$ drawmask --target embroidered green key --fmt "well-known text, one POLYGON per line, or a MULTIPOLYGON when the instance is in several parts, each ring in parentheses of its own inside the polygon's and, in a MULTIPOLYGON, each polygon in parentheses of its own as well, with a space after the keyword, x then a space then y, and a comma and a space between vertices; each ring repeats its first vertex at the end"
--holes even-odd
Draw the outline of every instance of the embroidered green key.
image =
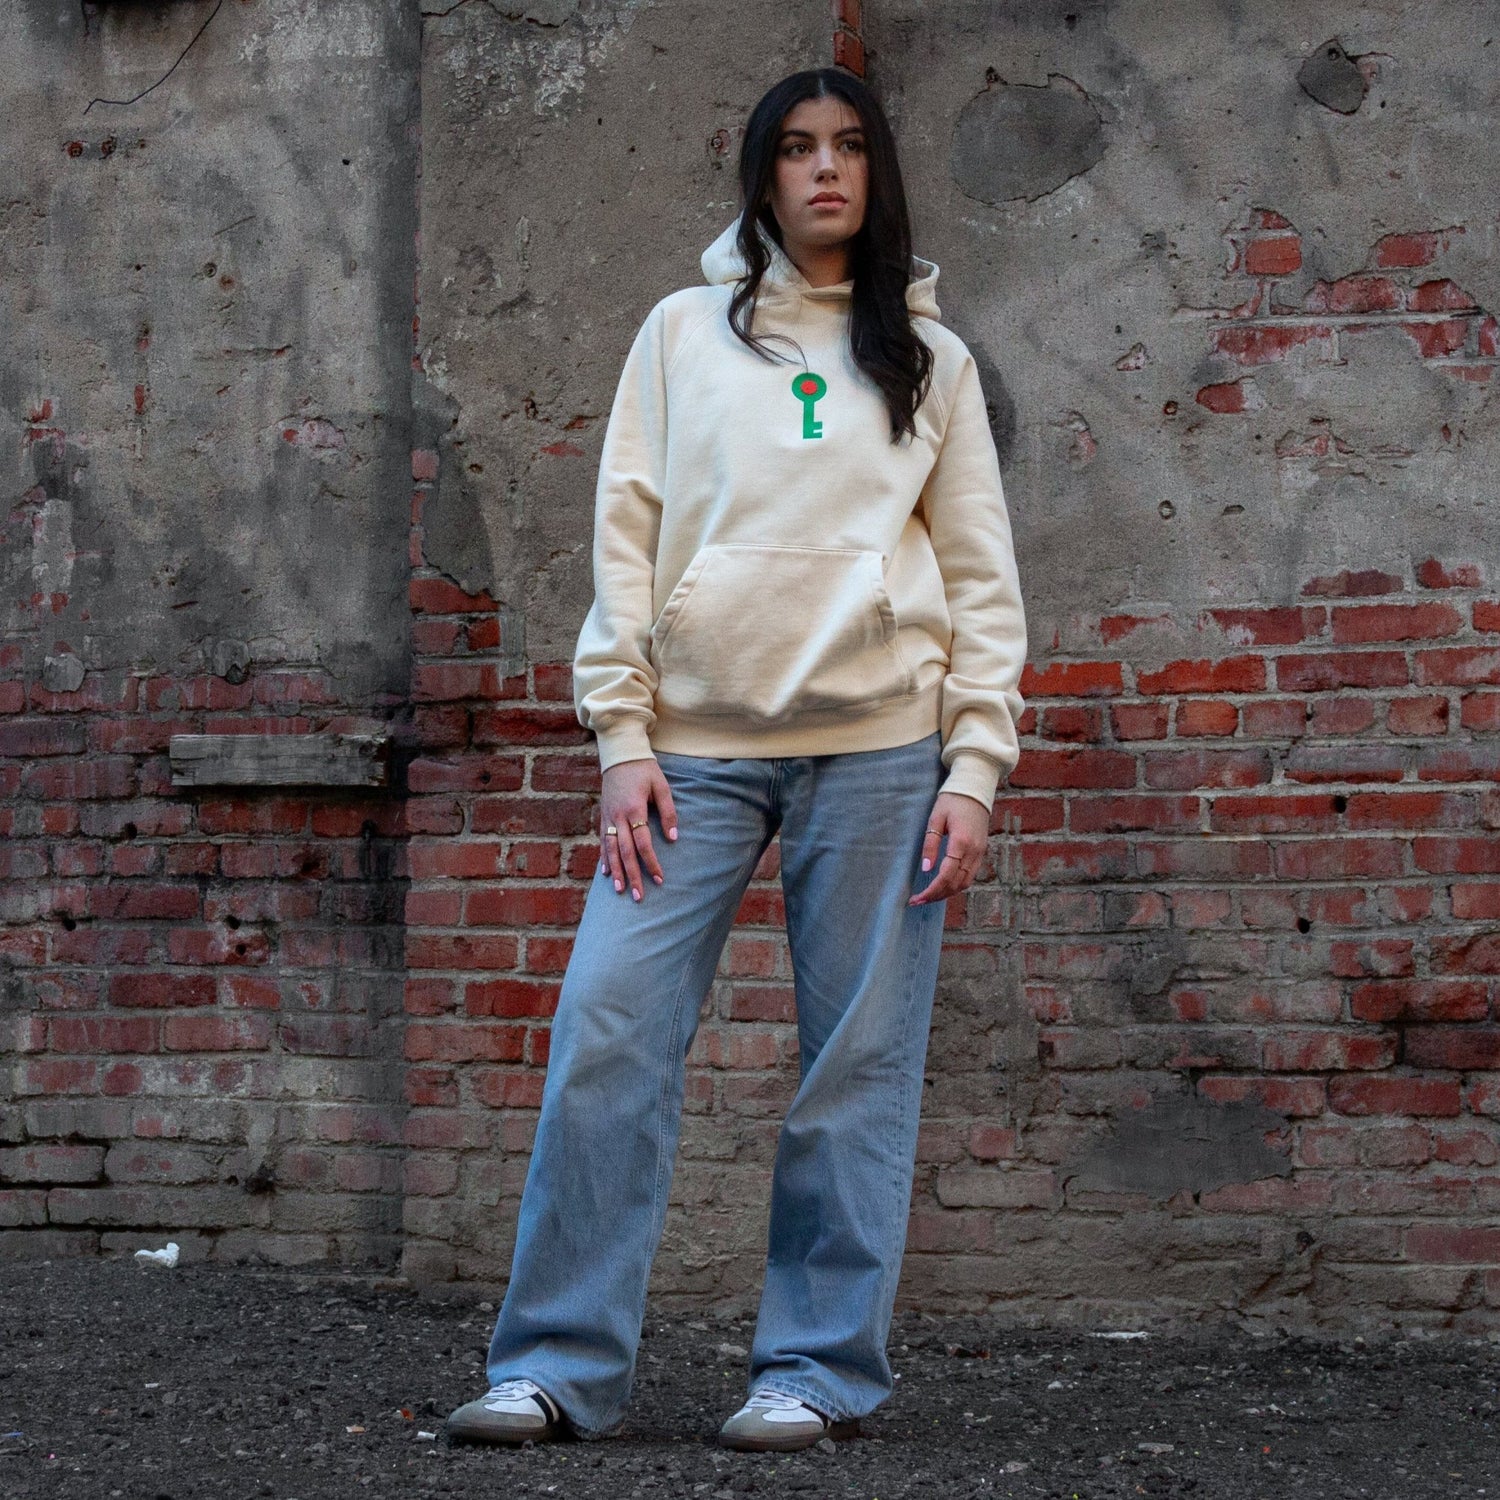
POLYGON ((823 429, 820 421, 815 420, 814 413, 815 404, 826 393, 827 383, 822 377, 809 371, 804 371, 793 378, 792 393, 803 403, 803 439, 821 438, 823 429))

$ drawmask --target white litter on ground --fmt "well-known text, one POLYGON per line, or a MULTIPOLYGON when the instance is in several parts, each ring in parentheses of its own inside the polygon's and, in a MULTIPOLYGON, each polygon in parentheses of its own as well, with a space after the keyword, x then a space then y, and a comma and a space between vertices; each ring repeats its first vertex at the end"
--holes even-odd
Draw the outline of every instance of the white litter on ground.
POLYGON ((135 1258, 143 1264, 153 1264, 169 1268, 177 1266, 181 1247, 175 1242, 169 1242, 164 1248, 157 1250, 142 1249, 135 1252, 135 1258))

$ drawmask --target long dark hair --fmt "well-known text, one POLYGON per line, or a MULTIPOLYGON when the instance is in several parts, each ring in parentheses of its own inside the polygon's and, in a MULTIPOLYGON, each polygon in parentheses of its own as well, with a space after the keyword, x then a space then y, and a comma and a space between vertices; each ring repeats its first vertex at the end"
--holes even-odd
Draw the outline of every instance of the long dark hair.
POLYGON ((829 67, 794 73, 773 86, 754 107, 747 123, 739 157, 739 174, 743 208, 736 242, 747 269, 729 304, 729 323, 735 334, 764 358, 773 358, 763 338, 750 332, 755 298, 771 258, 756 229, 760 225, 779 246, 784 242, 770 203, 778 140, 785 117, 799 102, 835 96, 854 109, 864 133, 868 166, 868 190, 865 220, 851 242, 852 297, 850 334, 852 358, 883 392, 891 419, 892 443, 906 433, 915 436, 915 415, 931 380, 933 353, 914 330, 905 295, 912 268, 910 220, 894 137, 880 104, 865 84, 851 74, 829 67))

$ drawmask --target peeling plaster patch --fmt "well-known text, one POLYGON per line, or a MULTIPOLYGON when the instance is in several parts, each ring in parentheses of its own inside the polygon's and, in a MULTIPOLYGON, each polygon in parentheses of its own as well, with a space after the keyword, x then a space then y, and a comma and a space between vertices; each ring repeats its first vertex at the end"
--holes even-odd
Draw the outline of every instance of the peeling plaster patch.
POLYGON ((1359 110, 1369 85, 1365 74, 1358 64, 1343 48, 1337 38, 1330 38, 1304 61, 1296 77, 1301 89, 1317 102, 1338 113, 1351 114, 1359 110))
POLYGON ((309 418, 294 423, 293 419, 284 419, 279 424, 283 440, 293 446, 320 452, 346 449, 346 438, 344 432, 334 424, 321 418, 309 418))
POLYGON ((1046 87, 997 83, 975 96, 962 109, 955 124, 951 156, 951 173, 964 194, 995 206, 1016 199, 1036 200, 1091 169, 1103 156, 1105 147, 1101 117, 1084 89, 1063 75, 1050 74, 1046 87))
POLYGON ((1180 1096, 1156 1101, 1147 1109, 1117 1120, 1112 1135, 1094 1144, 1061 1173, 1070 1191, 1140 1192, 1162 1202, 1183 1191, 1199 1195, 1225 1186, 1291 1174, 1290 1156, 1273 1148, 1265 1137, 1287 1127, 1285 1118, 1261 1106, 1242 1102, 1219 1105, 1194 1097, 1180 1096))
POLYGON ((45 657, 42 674, 42 685, 49 693, 74 693, 83 684, 85 669, 82 660, 70 651, 45 657))
POLYGON ((39 508, 33 519, 32 577, 35 590, 40 594, 65 594, 70 590, 76 556, 73 538, 73 507, 70 502, 49 497, 39 508))
POLYGON ((1097 444, 1093 438, 1088 423, 1078 411, 1070 411, 1063 418, 1054 421, 1051 425, 1072 434, 1067 454, 1067 460, 1073 467, 1083 467, 1092 462, 1097 452, 1097 444))
POLYGON ((1114 368, 1121 372, 1130 372, 1142 369, 1150 361, 1145 345, 1137 341, 1126 353, 1118 358, 1115 362, 1114 368))

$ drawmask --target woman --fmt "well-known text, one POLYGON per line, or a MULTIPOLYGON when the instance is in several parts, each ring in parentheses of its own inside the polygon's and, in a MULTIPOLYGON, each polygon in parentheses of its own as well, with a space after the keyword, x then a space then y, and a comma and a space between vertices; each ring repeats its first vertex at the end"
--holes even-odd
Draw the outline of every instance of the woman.
POLYGON ((743 212, 702 257, 708 285, 670 294, 649 313, 626 360, 603 448, 596 503, 595 598, 578 641, 574 674, 579 717, 597 733, 602 768, 601 855, 560 995, 537 1137, 521 1204, 512 1274, 488 1355, 489 1392, 448 1419, 452 1436, 502 1442, 608 1434, 625 1411, 677 1145, 686 1054, 744 889, 778 830, 799 1029, 801 1083, 781 1131, 774 1169, 766 1275, 749 1370, 750 1397, 719 1434, 728 1447, 789 1450, 847 1433, 893 1389, 885 1347, 905 1237, 926 1046, 947 897, 967 888, 984 856, 997 778, 1014 763, 1026 633, 999 470, 973 357, 938 321, 935 264, 915 258, 892 132, 872 94, 854 77, 826 68, 794 74, 771 89, 750 115, 740 161, 743 212))

